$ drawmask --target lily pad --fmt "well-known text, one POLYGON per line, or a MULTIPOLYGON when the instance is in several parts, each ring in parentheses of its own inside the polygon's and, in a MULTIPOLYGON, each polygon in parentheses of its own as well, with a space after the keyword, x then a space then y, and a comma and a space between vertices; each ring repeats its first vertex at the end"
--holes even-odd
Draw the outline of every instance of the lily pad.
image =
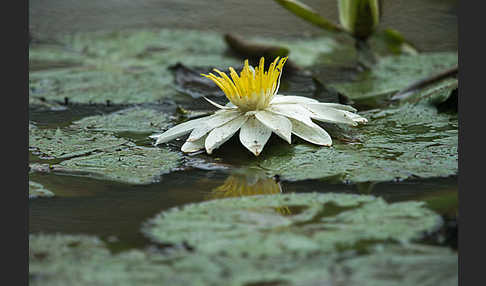
POLYGON ((343 261, 335 270, 336 280, 342 281, 342 285, 379 286, 412 286, 416 285, 431 286, 439 285, 444 286, 451 286, 458 285, 458 254, 447 248, 417 245, 412 245, 405 246, 389 245, 384 247, 380 246, 373 254, 366 255, 343 261))
POLYGON ((425 178, 432 177, 443 177, 456 174, 458 169, 458 116, 453 114, 438 113, 436 107, 423 104, 405 104, 399 107, 382 110, 372 110, 361 114, 369 120, 368 124, 349 131, 354 133, 358 141, 347 144, 335 140, 332 146, 327 148, 304 144, 294 144, 285 148, 280 148, 268 146, 262 157, 250 164, 257 165, 266 170, 271 175, 280 175, 282 179, 294 181, 309 179, 326 179, 347 182, 387 181, 417 177, 425 178))
MULTIPOLYGON (((184 102, 192 99, 181 95, 173 85, 174 75, 168 68, 179 63, 189 66, 210 67, 225 69, 229 66, 238 67, 242 61, 225 54, 227 48, 222 35, 214 33, 182 30, 145 31, 131 31, 77 34, 64 36, 58 40, 70 50, 33 46, 29 48, 29 62, 56 61, 57 56, 68 62, 76 61, 77 65, 63 65, 61 69, 58 64, 29 72, 29 86, 31 90, 32 104, 42 99, 42 102, 64 102, 64 98, 68 98, 71 103, 103 103, 123 104, 149 102, 156 102, 162 100, 174 100, 184 102)), ((319 56, 339 48, 339 44, 330 37, 322 37, 297 40, 258 38, 254 40, 270 45, 283 46, 289 48, 291 61, 300 66, 311 66, 319 56)))
MULTIPOLYGON (((163 30, 158 32, 152 31, 127 31, 112 33, 90 33, 65 36, 59 40, 74 51, 73 53, 64 53, 67 58, 75 58, 79 65, 57 68, 29 71, 29 86, 36 89, 36 93, 30 93, 31 97, 41 97, 51 101, 63 101, 66 96, 73 103, 105 103, 109 101, 114 104, 153 102, 169 99, 177 99, 178 92, 172 87, 173 81, 173 76, 168 67, 180 62, 192 65, 225 67, 238 64, 237 60, 224 55, 225 46, 221 35, 203 32, 180 30, 163 30)), ((30 46, 29 55, 29 61, 41 61, 50 59, 59 54, 59 49, 34 48, 30 46)))
POLYGON ((54 196, 54 193, 44 188, 44 186, 38 183, 31 181, 29 181, 29 199, 31 199, 41 197, 50 197, 54 196))
POLYGON ((313 253, 334 253, 339 249, 350 247, 361 241, 385 241, 392 240, 406 242, 420 238, 425 232, 435 230, 442 222, 440 216, 425 208, 422 202, 408 202, 389 204, 379 198, 371 196, 343 194, 312 194, 292 194, 242 197, 209 201, 203 203, 187 205, 181 208, 176 208, 163 212, 152 219, 143 227, 143 232, 156 242, 176 244, 187 243, 199 253, 226 255, 230 257, 253 257, 278 256, 284 253, 293 253, 296 258, 313 253), (276 209, 285 206, 292 212, 288 215, 283 215, 276 209))
POLYGON ((167 128, 169 123, 169 118, 165 113, 152 109, 135 107, 115 112, 110 114, 86 117, 73 123, 73 127, 80 128, 87 130, 104 131, 117 133, 122 132, 147 133, 154 132, 167 128))
POLYGON ((29 285, 84 285, 88 284, 105 285, 220 285, 229 286, 258 285, 333 285, 337 282, 347 285, 398 285, 402 286, 421 285, 457 285, 457 254, 445 248, 412 244, 408 245, 377 244, 371 254, 355 257, 345 257, 332 254, 295 257, 290 253, 276 257, 240 258, 221 255, 208 255, 177 249, 161 252, 148 250, 131 250, 112 255, 101 240, 95 237, 83 235, 39 234, 30 234, 29 239, 29 285))
POLYGON ((86 155, 96 151, 104 150, 129 143, 127 140, 110 135, 101 133, 91 133, 84 131, 75 131, 59 129, 49 129, 29 128, 29 151, 43 159, 65 159, 78 156, 86 155))
POLYGON ((308 281, 313 279, 319 281, 328 281, 330 277, 325 267, 332 262, 329 256, 311 257, 306 260, 294 260, 264 261, 240 259, 231 261, 228 257, 220 256, 213 257, 180 251, 161 253, 149 251, 132 250, 116 254, 111 254, 102 241, 96 237, 81 235, 58 235, 37 234, 29 236, 29 285, 85 285, 89 284, 104 285, 193 285, 198 286, 213 285, 236 286, 250 285, 255 282, 278 282, 274 285, 287 285, 291 282, 308 281), (309 267, 302 267, 304 262, 309 262, 309 267))
POLYGON ((324 84, 335 89, 352 100, 362 104, 376 105, 376 101, 386 98, 417 81, 435 74, 439 71, 448 69, 458 64, 458 54, 454 52, 443 52, 441 53, 426 53, 415 55, 401 55, 384 57, 380 59, 379 63, 370 70, 364 71, 358 75, 354 81, 350 82, 328 83, 324 82, 324 84))
POLYGON ((51 171, 85 175, 97 178, 117 181, 132 184, 149 184, 160 180, 160 175, 168 173, 179 166, 182 158, 180 154, 170 151, 165 148, 152 148, 135 146, 132 144, 129 146, 115 148, 86 156, 78 157, 63 161, 56 165, 51 166, 51 171))

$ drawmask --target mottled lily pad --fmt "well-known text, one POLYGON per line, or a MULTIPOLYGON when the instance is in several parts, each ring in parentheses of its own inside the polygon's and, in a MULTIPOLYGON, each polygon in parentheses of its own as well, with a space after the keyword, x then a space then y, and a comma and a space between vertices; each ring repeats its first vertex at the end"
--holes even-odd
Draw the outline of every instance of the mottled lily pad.
POLYGON ((87 130, 104 131, 117 133, 122 132, 147 133, 154 132, 167 128, 169 119, 165 113, 152 109, 135 107, 133 108, 126 109, 109 114, 86 117, 73 123, 73 127, 80 128, 87 130))
POLYGON ((303 281, 330 281, 330 276, 326 268, 332 261, 331 256, 319 256, 296 260, 291 259, 275 260, 258 260, 240 259, 236 260, 223 256, 209 256, 179 251, 162 254, 157 252, 132 250, 116 254, 111 254, 102 241, 96 237, 81 235, 51 235, 38 234, 29 236, 29 285, 70 285, 74 286, 91 284, 100 285, 170 285, 181 286, 190 285, 201 286, 212 285, 237 286, 250 285, 255 282, 273 282, 273 285, 291 285, 303 281))
POLYGON ((91 133, 84 131, 78 131, 58 129, 49 129, 29 128, 29 151, 43 159, 64 159, 89 154, 93 152, 107 149, 126 144, 130 141, 110 135, 101 133, 91 133))
POLYGON ((44 188, 44 186, 38 183, 31 181, 29 181, 29 199, 31 199, 41 197, 50 197, 54 196, 54 193, 44 188))
POLYGON ((405 104, 396 108, 381 110, 372 110, 361 114, 370 120, 366 125, 350 130, 359 141, 346 144, 335 139, 331 148, 321 147, 305 144, 294 144, 285 148, 274 148, 268 146, 262 157, 252 163, 268 171, 269 175, 279 175, 284 179, 294 181, 308 179, 326 179, 350 182, 387 181, 415 177, 427 178, 432 177, 443 177, 456 174, 458 169, 458 115, 438 113, 436 107, 423 104, 405 104))
POLYGON ((344 261, 335 268, 336 280, 342 281, 342 285, 358 286, 412 286, 416 285, 431 286, 439 285, 444 286, 451 286, 458 285, 458 254, 447 248, 417 245, 400 246, 394 245, 388 245, 386 246, 377 248, 373 254, 362 256, 344 261))
POLYGON ((431 76, 441 71, 457 65, 458 61, 457 53, 451 52, 445 52, 441 53, 427 53, 415 55, 400 55, 381 58, 378 64, 371 69, 360 73, 354 81, 350 82, 328 83, 324 82, 327 86, 331 87, 356 102, 364 104, 375 105, 377 100, 384 99, 417 81, 431 76))
MULTIPOLYGON (((177 92, 173 86, 173 75, 167 68, 181 61, 190 65, 213 66, 221 68, 239 63, 236 59, 224 55, 225 45, 220 35, 216 34, 193 31, 171 30, 163 30, 159 32, 151 31, 126 31, 114 33, 90 33, 65 36, 59 40, 75 52, 63 53, 67 61, 73 57, 80 65, 70 66, 60 69, 44 69, 29 72, 29 84, 31 88, 35 88, 36 92, 29 95, 33 97, 40 97, 53 101, 63 101, 66 96, 71 103, 103 103, 110 102, 116 104, 151 102, 169 99, 176 99, 177 92)), ((40 61, 52 58, 60 53, 59 49, 38 48, 34 46, 29 49, 29 61, 40 61)))
POLYGON ((168 173, 179 166, 182 158, 180 154, 170 151, 165 148, 150 148, 131 145, 125 147, 115 148, 86 156, 78 157, 63 161, 56 165, 51 166, 51 171, 64 172, 88 175, 92 177, 117 181, 132 184, 147 184, 159 181, 162 174, 168 173))
POLYGON ((84 235, 36 234, 29 236, 29 285, 84 285, 88 284, 105 285, 220 285, 228 286, 259 285, 333 285, 340 281, 339 285, 388 285, 392 286, 439 285, 457 285, 457 254, 446 248, 418 245, 400 245, 380 244, 369 254, 356 257, 343 257, 335 254, 315 255, 296 257, 289 252, 285 255, 276 257, 240 258, 223 255, 207 255, 181 250, 174 250, 163 253, 146 250, 132 250, 112 255, 99 238, 84 235))
POLYGON ((295 194, 255 196, 217 200, 176 208, 163 212, 148 222, 143 229, 144 233, 156 242, 178 244, 185 242, 200 253, 217 254, 239 257, 279 256, 283 253, 295 253, 296 257, 313 253, 335 253, 337 249, 352 248, 354 244, 364 240, 369 241, 385 241, 392 240, 406 242, 419 238, 426 232, 435 230, 442 222, 440 216, 425 208, 424 203, 408 202, 388 204, 381 199, 372 196, 341 194, 295 194), (290 214, 282 215, 277 209, 285 206, 290 210, 290 214))
MULTIPOLYGON (((169 68, 179 63, 189 66, 214 67, 225 69, 229 66, 237 67, 241 65, 241 60, 225 54, 227 47, 221 34, 182 30, 163 30, 159 31, 126 31, 114 33, 90 33, 65 36, 59 39, 70 50, 32 46, 29 50, 29 62, 53 62, 51 68, 47 63, 43 69, 30 70, 29 75, 29 86, 33 92, 29 95, 35 104, 34 98, 50 101, 64 102, 65 96, 73 103, 109 103, 119 104, 153 102, 170 99, 183 102, 192 99, 179 93, 173 85, 175 77, 169 68), (65 65, 59 68, 59 61, 76 62, 76 65, 65 65)), ((298 40, 278 40, 260 39, 268 43, 289 47, 291 60, 300 66, 309 66, 323 53, 328 53, 339 46, 333 39, 326 37, 298 40)))

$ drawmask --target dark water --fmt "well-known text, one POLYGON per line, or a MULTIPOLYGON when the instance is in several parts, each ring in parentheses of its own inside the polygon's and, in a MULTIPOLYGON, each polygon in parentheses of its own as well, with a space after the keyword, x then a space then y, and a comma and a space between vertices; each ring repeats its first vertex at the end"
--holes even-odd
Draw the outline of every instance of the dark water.
MULTIPOLYGON (((141 224, 158 213, 169 208, 212 199, 211 193, 216 188, 222 185, 230 174, 223 171, 195 170, 190 171, 176 172, 162 176, 160 183, 138 186, 98 180, 84 177, 79 177, 54 174, 31 174, 30 178, 58 195, 52 198, 41 198, 30 200, 29 211, 29 229, 31 233, 41 232, 48 233, 92 234, 105 238, 115 250, 147 246, 151 243, 140 233, 141 224)), ((370 194, 381 197, 390 202, 413 200, 426 200, 432 197, 447 195, 457 196, 457 177, 442 178, 396 182, 379 183, 372 185, 361 184, 357 185, 333 184, 315 180, 310 180, 299 182, 281 182, 282 193, 304 193, 309 192, 370 194)), ((441 210, 446 214, 457 210, 457 198, 447 210, 441 210)))

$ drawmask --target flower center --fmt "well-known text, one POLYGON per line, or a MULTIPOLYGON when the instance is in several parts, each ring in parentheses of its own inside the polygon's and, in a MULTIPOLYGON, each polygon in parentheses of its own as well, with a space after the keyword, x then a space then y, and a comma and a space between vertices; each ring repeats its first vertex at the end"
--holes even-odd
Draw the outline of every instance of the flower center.
POLYGON ((213 70, 221 76, 219 77, 211 73, 202 75, 210 79, 220 87, 225 94, 228 100, 243 111, 258 110, 266 108, 270 103, 273 97, 277 92, 279 87, 282 70, 285 63, 288 57, 281 58, 277 57, 270 65, 268 71, 264 71, 264 58, 262 57, 259 62, 259 66, 255 69, 248 64, 248 60, 245 60, 243 68, 239 76, 232 67, 229 67, 231 79, 225 73, 215 69, 213 70))

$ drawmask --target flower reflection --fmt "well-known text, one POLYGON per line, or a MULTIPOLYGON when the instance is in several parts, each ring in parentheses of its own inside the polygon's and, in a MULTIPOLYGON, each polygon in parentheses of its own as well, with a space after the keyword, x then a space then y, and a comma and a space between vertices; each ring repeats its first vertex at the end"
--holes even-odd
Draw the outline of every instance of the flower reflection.
MULTIPOLYGON (((280 183, 275 180, 275 179, 267 177, 261 173, 257 172, 250 172, 246 171, 245 173, 240 172, 230 175, 221 186, 214 188, 207 197, 207 199, 221 199, 225 198, 249 196, 260 195, 274 195, 282 193, 282 189, 280 183)), ((274 208, 277 212, 283 215, 290 215, 291 213, 287 206, 274 208)))

